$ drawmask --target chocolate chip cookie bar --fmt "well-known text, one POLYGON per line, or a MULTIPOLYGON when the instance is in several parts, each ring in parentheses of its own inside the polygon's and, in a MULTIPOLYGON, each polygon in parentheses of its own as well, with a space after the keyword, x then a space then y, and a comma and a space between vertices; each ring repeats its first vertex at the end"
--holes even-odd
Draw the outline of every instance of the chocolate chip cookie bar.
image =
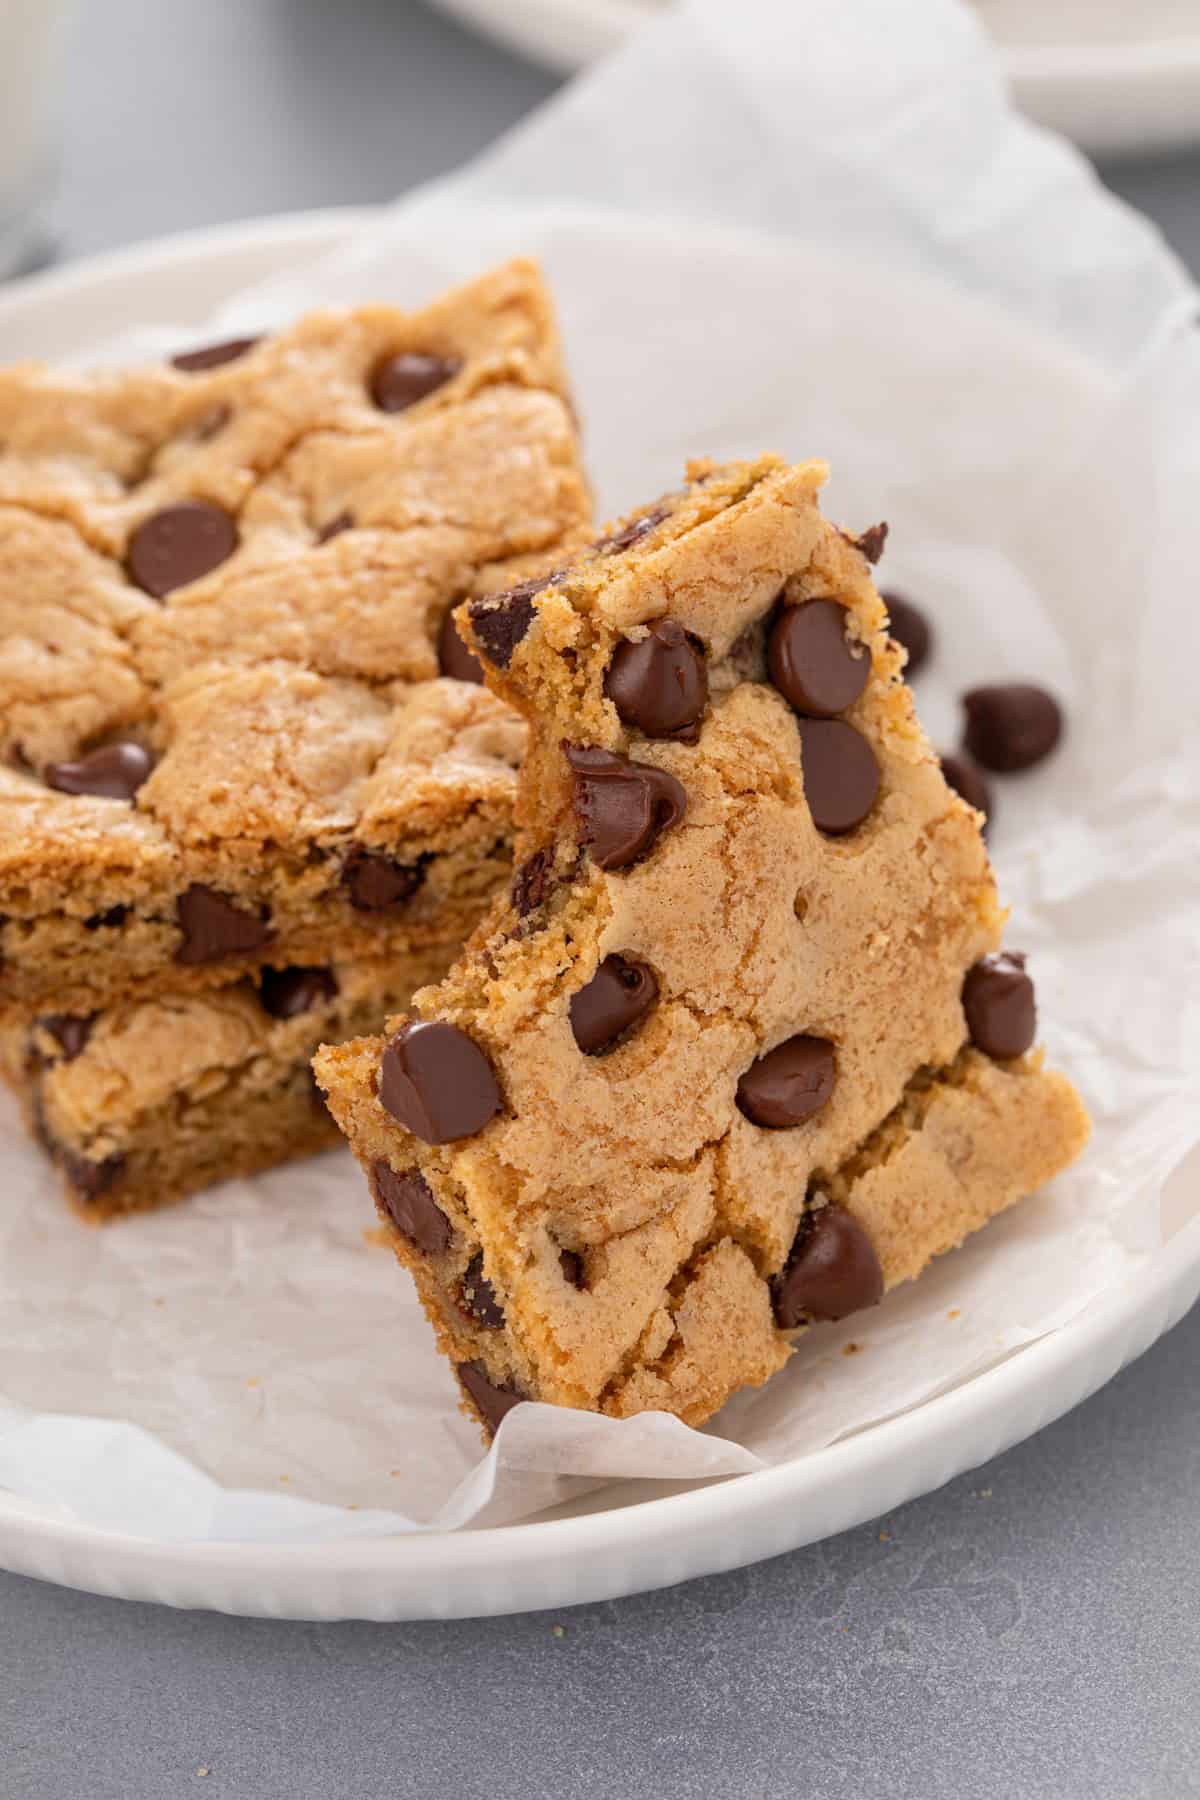
POLYGON ((330 956, 385 957, 466 934, 509 866, 513 778, 522 732, 490 693, 448 622, 455 603, 543 569, 583 538, 590 512, 549 299, 535 267, 515 261, 412 315, 382 306, 316 314, 275 335, 188 350, 158 368, 89 376, 25 365, 0 375, 0 1008, 89 1012, 116 999, 216 987, 256 967, 318 965, 330 956))
POLYGON ((220 1180, 247 1175, 331 1146, 338 1134, 313 1078, 309 1061, 320 1042, 350 1036, 376 1023, 381 1005, 403 1008, 417 988, 443 974, 458 946, 423 947, 386 963, 337 960, 322 967, 265 968, 218 991, 115 1004, 94 1014, 46 1014, 27 1021, 10 1020, 0 1031, 0 1071, 16 1092, 29 1128, 58 1170, 70 1202, 91 1223, 169 1203, 220 1180))
POLYGON ((566 570, 466 604, 456 616, 496 690, 525 712, 532 730, 518 805, 520 862, 510 888, 450 972, 379 1036, 321 1051, 314 1066, 475 1415, 488 1430, 523 1396, 619 1416, 656 1408, 698 1424, 740 1386, 761 1383, 785 1362, 801 1329, 869 1305, 1066 1165, 1086 1141, 1087 1116, 1069 1081, 1042 1066, 1032 983, 1021 956, 1000 950, 1004 920, 975 812, 950 790, 919 724, 869 566, 881 532, 854 541, 824 521, 816 504, 825 469, 766 460, 693 470, 687 487, 621 524, 566 570))

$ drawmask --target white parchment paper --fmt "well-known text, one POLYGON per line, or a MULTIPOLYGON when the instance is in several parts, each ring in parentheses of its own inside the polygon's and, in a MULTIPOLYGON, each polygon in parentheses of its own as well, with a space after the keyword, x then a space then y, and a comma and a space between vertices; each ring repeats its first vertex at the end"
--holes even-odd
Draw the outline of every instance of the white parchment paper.
MULTIPOLYGON (((266 325, 316 302, 381 297, 407 304, 516 250, 540 254, 558 290, 602 510, 631 506, 673 481, 690 453, 825 455, 835 468, 828 509, 851 526, 891 519, 883 582, 917 594, 938 620, 938 651, 917 698, 936 739, 955 737, 955 694, 978 679, 1031 676, 1060 691, 1071 723, 1064 747, 1046 767, 1001 787, 992 847, 1014 914, 1008 941, 1031 952, 1048 1047, 1083 1087, 1097 1126, 1081 1166, 869 1314, 810 1333, 788 1369, 761 1392, 739 1396, 704 1434, 655 1415, 622 1424, 530 1405, 512 1414, 483 1462, 407 1282, 370 1238, 364 1186, 345 1152, 213 1190, 180 1208, 95 1233, 75 1226, 8 1106, 0 1115, 0 1486, 94 1524, 151 1538, 304 1540, 523 1518, 604 1478, 676 1480, 740 1473, 818 1448, 925 1399, 1062 1325, 1139 1268, 1200 1206, 1195 1181, 1166 1185, 1200 1137, 1200 605, 1200 342, 1195 291, 1150 227, 1102 192, 1077 155, 1013 117, 977 26, 949 0, 877 0, 817 8, 789 0, 708 0, 673 13, 464 174, 400 202, 333 257, 232 300, 210 329, 266 325)), ((80 356, 142 354, 198 338, 195 320, 139 320, 118 345, 79 344, 80 356)))

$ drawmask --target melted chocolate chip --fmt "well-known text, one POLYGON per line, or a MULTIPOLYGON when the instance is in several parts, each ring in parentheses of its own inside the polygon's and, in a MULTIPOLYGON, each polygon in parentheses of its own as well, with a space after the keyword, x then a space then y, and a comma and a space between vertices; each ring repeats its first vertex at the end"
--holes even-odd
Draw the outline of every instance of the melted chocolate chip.
POLYGON ((650 852, 662 832, 676 825, 686 812, 686 792, 676 778, 657 768, 603 750, 567 744, 563 748, 574 775, 574 806, 579 844, 589 850, 594 862, 603 870, 617 870, 628 866, 650 852))
POLYGON ((293 966, 280 969, 266 967, 260 974, 259 997, 264 1010, 275 1019, 286 1020, 306 1012, 335 998, 339 990, 336 976, 331 968, 293 966))
POLYGON ((799 713, 826 719, 846 709, 861 695, 870 674, 871 659, 866 647, 847 636, 849 614, 837 600, 817 599, 798 605, 783 606, 770 632, 767 648, 768 669, 772 683, 799 713))
POLYGON ((174 355, 170 359, 171 365, 178 370, 187 373, 202 372, 230 363, 241 358, 261 341, 259 335, 226 340, 174 355))
POLYGON ((34 1023, 55 1039, 62 1050, 64 1060, 72 1061, 84 1050, 90 1037, 96 1014, 82 1016, 59 1014, 39 1016, 34 1023))
POLYGON ((592 547, 599 556, 623 552, 631 548, 668 517, 668 508, 659 507, 636 517, 614 532, 596 540, 592 547))
POLYGON ((127 547, 126 568, 131 580, 152 597, 161 599, 174 590, 198 580, 226 561, 238 547, 238 532, 233 518, 221 507, 203 500, 191 500, 173 504, 149 516, 133 531, 127 547))
POLYGON ((882 555, 889 533, 889 525, 882 520, 851 540, 869 563, 873 565, 878 563, 882 555))
POLYGON ((360 848, 351 852, 344 866, 341 879, 348 891, 351 906, 360 911, 376 912, 399 905, 411 898, 424 882, 424 868, 422 864, 403 864, 376 852, 370 852, 360 848))
POLYGON ((798 1033, 758 1059, 742 1074, 737 1087, 737 1104, 744 1115, 756 1125, 772 1129, 785 1129, 802 1123, 821 1109, 829 1100, 835 1084, 836 1065, 834 1047, 828 1040, 798 1033))
POLYGON ((567 1249, 561 1249, 559 1255, 559 1265, 564 1281, 581 1292, 585 1286, 585 1277, 583 1259, 578 1253, 567 1249))
POLYGON ((765 678, 765 633, 763 621, 759 620, 746 627, 730 647, 727 658, 728 665, 740 680, 762 682, 765 678))
POLYGON ((553 847, 546 847, 530 856, 515 872, 510 889, 511 905, 522 919, 542 905, 555 883, 554 865, 555 855, 553 847))
POLYGON ((1025 956, 1017 951, 987 955, 969 971, 964 982, 962 1001, 970 1038, 974 1046, 990 1057, 1008 1059, 1020 1056, 1032 1046, 1036 1035, 1037 1019, 1034 985, 1025 970, 1025 956))
POLYGON ((985 829, 992 816, 994 804, 990 787, 981 771, 965 753, 944 753, 940 759, 942 773, 949 786, 968 804, 984 815, 985 829))
POLYGON ((315 533, 315 543, 320 547, 345 532, 354 528, 355 524, 354 515, 348 511, 343 511, 331 519, 315 533))
POLYGON ((485 678, 482 665, 460 636, 455 626, 453 603, 443 617, 437 640, 437 653, 440 673, 444 676, 474 684, 481 684, 485 678))
POLYGON ((1051 753, 1059 741, 1063 726, 1062 710, 1052 695, 1037 685, 1016 683, 982 686, 967 693, 962 699, 966 714, 965 747, 979 765, 994 772, 1009 773, 1031 768, 1051 753))
POLYGON ((801 717, 797 722, 800 733, 804 790, 813 821, 820 832, 835 836, 853 831, 870 813, 878 793, 879 773, 875 755, 864 736, 843 720, 811 720, 801 717))
POLYGON ((604 693, 613 703, 623 723, 653 738, 671 737, 697 724, 709 696, 704 648, 675 621, 664 617, 651 624, 644 639, 620 643, 615 651, 604 681, 604 693))
POLYGON ((480 1131, 501 1109, 501 1097, 488 1057, 465 1031, 449 1023, 410 1021, 387 1044, 381 1061, 379 1095, 383 1108, 425 1143, 438 1144, 455 1141, 480 1131))
POLYGON ((484 1275, 482 1254, 478 1253, 473 1257, 464 1275, 461 1290, 461 1301, 464 1312, 476 1322, 487 1329, 501 1329, 505 1322, 505 1315, 492 1285, 484 1275))
POLYGON ((822 1321, 838 1320, 881 1300, 884 1289, 882 1269, 871 1239, 853 1215, 841 1207, 830 1203, 803 1219, 784 1269, 772 1285, 776 1321, 786 1331, 807 1320, 822 1321))
POLYGON ((462 367, 461 359, 414 352, 402 352, 386 356, 376 363, 369 379, 369 391, 374 404, 384 413, 397 413, 407 409, 438 389, 454 377, 462 367))
POLYGON ((652 970, 644 963, 611 953, 600 964, 591 980, 573 995, 569 1003, 569 1018, 575 1040, 580 1050, 594 1056, 612 1047, 621 1036, 643 1018, 658 998, 658 983, 652 970))
POLYGON ((121 1178, 127 1165, 127 1158, 122 1154, 113 1154, 99 1161, 94 1161, 74 1152, 63 1150, 60 1146, 55 1156, 68 1181, 75 1190, 78 1198, 85 1202, 91 1202, 111 1191, 121 1178))
POLYGON ((473 602, 468 609, 471 625, 483 653, 493 666, 506 669, 510 666, 514 650, 527 634, 534 617, 533 598, 551 583, 549 577, 529 580, 501 593, 473 602))
POLYGON ((198 443, 208 442, 222 430, 232 417, 231 408, 222 404, 207 409, 190 422, 188 430, 193 440, 198 443))
POLYGON ((124 924, 132 909, 126 904, 119 903, 103 912, 91 915, 84 921, 85 929, 92 931, 102 928, 115 928, 124 924))
POLYGON ((494 1434, 503 1419, 523 1398, 514 1388, 492 1384, 480 1363, 459 1364, 455 1372, 490 1433, 494 1434))
POLYGON ((885 591, 880 595, 888 609, 890 635, 907 653, 905 676, 911 679, 927 661, 932 647, 932 629, 925 614, 909 600, 894 591, 885 591))
POLYGON ((151 752, 136 742, 119 742, 100 746, 75 760, 48 765, 43 772, 43 779, 50 788, 67 794, 105 797, 131 802, 154 768, 155 760, 151 752))
POLYGON ((176 960, 185 965, 197 965, 256 950, 271 940, 272 934, 265 909, 255 912, 246 911, 208 885, 194 884, 178 897, 177 920, 184 938, 176 952, 176 960))
POLYGON ((434 1198, 432 1191, 419 1169, 415 1167, 399 1172, 392 1170, 386 1162, 379 1160, 373 1164, 372 1173, 376 1199, 401 1234, 425 1254, 439 1254, 449 1247, 452 1237, 451 1225, 434 1198))

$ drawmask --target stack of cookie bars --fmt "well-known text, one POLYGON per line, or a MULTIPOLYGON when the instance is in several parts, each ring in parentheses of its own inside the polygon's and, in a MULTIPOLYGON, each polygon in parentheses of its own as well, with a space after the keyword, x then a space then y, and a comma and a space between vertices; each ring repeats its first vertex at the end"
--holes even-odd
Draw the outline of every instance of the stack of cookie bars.
POLYGON ((1042 1066, 1031 975, 1011 952, 976 810, 951 790, 919 725, 871 569, 880 534, 853 540, 820 516, 821 464, 696 465, 683 486, 590 543, 589 503, 551 308, 535 268, 515 261, 410 317, 384 307, 315 315, 278 334, 197 348, 139 372, 83 378, 31 367, 0 375, 0 1058, 35 1133, 85 1216, 105 1219, 324 1146, 341 1125, 458 1378, 465 1406, 489 1433, 522 1397, 622 1416, 656 1408, 696 1423, 783 1364, 804 1327, 868 1306, 1065 1165, 1086 1140, 1087 1118, 1070 1083, 1042 1066))
POLYGON ((448 618, 454 605, 550 568, 587 536, 589 508, 552 310, 535 267, 515 261, 411 316, 383 306, 314 315, 275 335, 208 345, 139 371, 84 376, 28 365, 0 373, 0 1050, 4 1072, 75 1205, 91 1220, 162 1204, 205 1184, 324 1147, 336 1134, 309 1068, 315 1047, 365 1030, 444 970, 509 872, 521 723, 486 688, 448 618))

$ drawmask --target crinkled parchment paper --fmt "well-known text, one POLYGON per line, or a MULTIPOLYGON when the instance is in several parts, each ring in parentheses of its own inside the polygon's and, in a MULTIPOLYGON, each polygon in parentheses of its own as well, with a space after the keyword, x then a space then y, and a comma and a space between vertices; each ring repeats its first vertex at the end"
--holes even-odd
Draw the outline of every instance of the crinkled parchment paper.
MULTIPOLYGON (((993 852, 1014 912, 1008 941, 1030 951, 1049 1048, 1085 1090, 1097 1131, 1082 1165, 870 1314, 810 1333, 788 1369, 761 1392, 739 1396, 705 1434, 658 1416, 622 1424, 530 1406, 513 1415, 484 1463, 404 1277, 366 1235, 371 1211, 346 1153, 219 1188, 177 1209, 94 1233, 74 1223, 7 1106, 0 1117, 0 1484, 92 1523, 149 1537, 307 1539, 521 1518, 601 1477, 686 1478, 739 1472, 808 1452, 916 1403, 1066 1323, 1104 1291, 1135 1278, 1164 1237, 1200 1207, 1195 1180, 1165 1186, 1200 1135, 1200 605, 1200 339, 1194 290, 1151 228, 1102 192, 1075 153, 1013 118, 977 26, 949 1, 850 0, 813 18, 797 0, 714 0, 672 13, 467 171, 385 211, 338 255, 233 300, 211 328, 268 324, 312 303, 374 297, 413 302, 516 250, 539 253, 558 289, 602 509, 633 505, 676 479, 686 455, 780 451, 832 460, 831 513, 854 527, 891 520, 884 581, 918 595, 938 620, 938 657, 917 690, 923 716, 942 743, 956 733, 954 695, 979 678, 1035 676, 1065 698, 1070 733, 1050 765, 1000 788, 993 852)), ((193 320, 144 320, 120 345, 79 344, 79 355, 144 354, 204 336, 193 320)))

